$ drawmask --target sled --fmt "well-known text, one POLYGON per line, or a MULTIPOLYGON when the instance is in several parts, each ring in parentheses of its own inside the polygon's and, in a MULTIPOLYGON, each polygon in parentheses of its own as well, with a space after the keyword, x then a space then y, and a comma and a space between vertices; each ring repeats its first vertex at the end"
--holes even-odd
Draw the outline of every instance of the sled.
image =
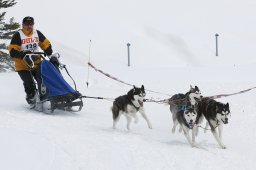
MULTIPOLYGON (((57 66, 53 64, 47 59, 45 54, 40 52, 33 52, 32 54, 26 55, 24 59, 26 63, 29 63, 29 67, 33 68, 35 65, 34 60, 32 56, 34 55, 38 55, 42 58, 42 62, 38 65, 37 72, 37 85, 36 102, 31 108, 41 112, 49 113, 53 113, 57 109, 67 111, 76 112, 81 111, 83 106, 82 95, 76 90, 76 86, 75 82, 69 73, 65 65, 61 63, 57 66), (72 88, 65 80, 61 74, 60 69, 65 69, 67 73, 74 82, 75 89, 72 88)), ((54 53, 55 57, 59 58, 61 56, 57 53, 54 53)))

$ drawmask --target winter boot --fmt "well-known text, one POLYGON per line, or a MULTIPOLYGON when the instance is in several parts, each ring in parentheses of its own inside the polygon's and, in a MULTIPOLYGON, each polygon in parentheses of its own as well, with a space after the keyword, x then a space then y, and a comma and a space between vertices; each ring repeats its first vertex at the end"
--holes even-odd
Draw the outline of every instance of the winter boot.
POLYGON ((26 96, 26 100, 27 102, 31 107, 32 108, 35 106, 36 102, 36 93, 34 93, 36 92, 32 93, 26 96))

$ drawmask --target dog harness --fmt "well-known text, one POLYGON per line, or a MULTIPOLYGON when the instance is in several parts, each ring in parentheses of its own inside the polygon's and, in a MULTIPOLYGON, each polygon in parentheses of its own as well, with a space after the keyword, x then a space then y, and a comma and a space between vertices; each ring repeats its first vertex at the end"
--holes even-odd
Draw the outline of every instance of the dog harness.
POLYGON ((131 101, 130 100, 130 104, 134 106, 137 111, 139 111, 140 107, 139 105, 139 107, 135 106, 133 102, 131 101))
POLYGON ((186 109, 186 105, 184 104, 178 106, 178 110, 179 112, 183 112, 184 113, 186 109))
MULTIPOLYGON (((129 102, 127 103, 133 106, 138 112, 140 108, 140 106, 138 107, 133 104, 132 101, 128 100, 127 98, 123 98, 122 101, 118 100, 115 100, 114 102, 119 109, 125 111, 125 107, 124 105, 125 101, 129 102)), ((119 96, 122 97, 124 96, 119 96)))

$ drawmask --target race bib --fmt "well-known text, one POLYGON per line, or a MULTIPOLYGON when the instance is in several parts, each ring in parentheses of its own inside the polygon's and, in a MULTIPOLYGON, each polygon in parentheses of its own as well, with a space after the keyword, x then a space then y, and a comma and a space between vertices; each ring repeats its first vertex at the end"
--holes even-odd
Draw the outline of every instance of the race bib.
POLYGON ((22 31, 23 30, 19 30, 20 35, 21 39, 21 51, 25 51, 38 52, 38 50, 39 38, 36 30, 34 30, 32 35, 29 37, 25 35, 22 31))

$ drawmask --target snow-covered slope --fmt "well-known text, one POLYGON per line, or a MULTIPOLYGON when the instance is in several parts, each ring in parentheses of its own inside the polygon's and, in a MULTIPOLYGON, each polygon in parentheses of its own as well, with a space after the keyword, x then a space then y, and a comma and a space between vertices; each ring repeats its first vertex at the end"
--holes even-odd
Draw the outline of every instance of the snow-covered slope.
MULTIPOLYGON (((51 40, 55 51, 61 53, 61 61, 66 64, 72 77, 76 80, 78 90, 84 95, 114 98, 127 92, 131 87, 112 80, 89 68, 89 88, 86 87, 88 72, 87 62, 89 61, 89 40, 92 39, 90 61, 98 68, 126 82, 139 86, 143 83, 146 89, 157 91, 170 95, 187 91, 190 85, 197 85, 205 96, 235 92, 256 86, 256 82, 253 76, 256 70, 254 66, 256 62, 254 46, 256 39, 254 31, 256 26, 253 20, 255 16, 255 2, 250 0, 239 1, 223 0, 217 0, 213 2, 200 0, 190 1, 170 1, 160 0, 156 2, 143 0, 139 1, 132 0, 128 1, 74 0, 72 8, 70 3, 57 1, 52 2, 45 0, 40 7, 47 9, 46 13, 33 8, 33 0, 22 0, 7 14, 21 20, 23 16, 30 15, 35 16, 37 28, 43 32, 51 40), (214 33, 220 33, 220 57, 214 56, 214 33), (131 43, 132 66, 127 68, 127 52, 126 45, 127 41, 131 43)), ((224 127, 223 139, 227 149, 221 150, 210 132, 205 133, 200 129, 195 148, 190 147, 183 134, 171 133, 172 122, 169 107, 165 105, 153 103, 145 103, 146 112, 153 126, 152 130, 148 129, 145 121, 140 116, 138 124, 132 124, 130 132, 126 130, 126 120, 122 116, 116 130, 112 129, 111 101, 106 100, 84 99, 85 106, 80 113, 73 113, 57 111, 52 116, 28 109, 21 81, 17 73, 0 73, 0 79, 1 86, 0 101, 0 169, 13 170, 70 170, 107 169, 111 170, 124 169, 174 169, 178 170, 203 169, 223 170, 221 169, 250 170, 255 168, 256 150, 256 135, 254 131, 256 116, 255 91, 220 99, 217 101, 229 102, 231 113, 229 124, 224 127)), ((147 92, 146 98, 163 99, 170 96, 147 92)), ((62 71, 68 81, 72 86, 72 80, 62 71)))
MULTIPOLYGON (((107 100, 100 100, 86 99, 84 109, 80 112, 75 114, 58 111, 53 115, 48 115, 29 110, 25 102, 21 81, 16 73, 5 73, 0 75, 2 88, 0 106, 0 133, 1 138, 0 143, 0 169, 40 169, 68 169, 196 169, 224 169, 228 168, 237 169, 254 169, 255 149, 256 136, 254 132, 256 106, 254 101, 255 91, 251 91, 247 93, 222 99, 219 101, 229 102, 232 114, 229 124, 224 127, 224 142, 227 146, 226 150, 220 149, 210 132, 205 134, 200 130, 196 148, 191 148, 183 135, 178 133, 171 134, 171 114, 168 106, 152 103, 145 104, 147 114, 153 125, 153 130, 148 129, 146 123, 140 116, 139 124, 132 124, 131 131, 127 131, 124 116, 119 123, 117 130, 112 130, 111 102, 107 100)), ((169 94, 187 91, 190 84, 195 84, 200 87, 204 95, 209 95, 233 92, 250 87, 254 83, 248 75, 256 70, 252 68, 222 68, 214 70, 203 68, 165 68, 157 70, 145 68, 125 68, 120 71, 115 66, 108 68, 106 70, 124 80, 139 85, 144 84, 146 88, 169 94)), ((131 87, 113 81, 90 69, 89 89, 86 87, 87 69, 81 63, 76 65, 64 53, 63 58, 68 64, 69 71, 77 82, 78 88, 84 95, 114 98, 127 92, 131 87)), ((148 98, 167 98, 168 96, 150 93, 146 93, 148 98)), ((74 62, 79 60, 80 55, 73 55, 74 62)))

